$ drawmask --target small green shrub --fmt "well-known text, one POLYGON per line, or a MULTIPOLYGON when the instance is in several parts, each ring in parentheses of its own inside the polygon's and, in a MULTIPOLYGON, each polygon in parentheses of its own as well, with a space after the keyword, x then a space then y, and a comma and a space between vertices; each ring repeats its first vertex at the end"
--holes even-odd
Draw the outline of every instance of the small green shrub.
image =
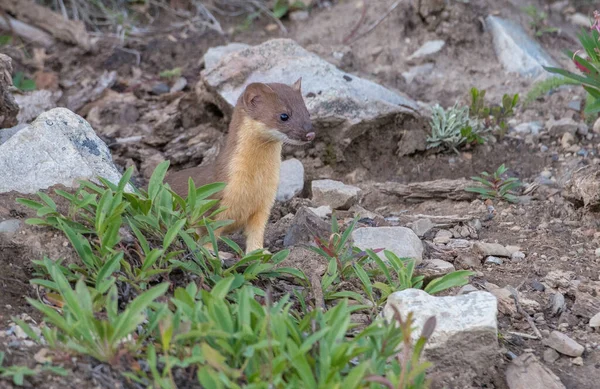
POLYGON ((5 379, 10 379, 16 386, 24 386, 24 379, 28 376, 34 376, 43 371, 63 376, 67 376, 67 371, 62 368, 46 364, 35 370, 22 365, 4 366, 5 353, 0 351, 0 378, 5 379))
POLYGON ((507 169, 503 163, 492 175, 486 172, 481 173, 481 177, 472 177, 471 179, 483 185, 482 187, 470 187, 465 189, 466 191, 480 194, 483 199, 503 199, 509 202, 517 202, 518 198, 512 192, 522 185, 518 179, 514 177, 507 178, 503 177, 507 170, 507 169))
POLYGON ((532 85, 525 98, 523 102, 523 106, 525 107, 529 105, 535 101, 549 92, 558 88, 564 85, 579 85, 580 83, 565 77, 551 77, 544 80, 536 82, 532 85))
POLYGON ((517 94, 511 96, 505 93, 502 98, 501 105, 489 106, 485 104, 485 97, 486 91, 475 88, 471 88, 471 104, 469 110, 470 115, 478 120, 482 124, 485 129, 490 130, 505 132, 507 128, 506 124, 506 120, 510 117, 514 115, 514 110, 519 99, 519 95, 517 94))
POLYGON ((30 79, 26 78, 23 72, 16 72, 12 79, 14 87, 22 91, 32 91, 36 89, 36 85, 35 81, 30 79))
POLYGON ((458 152, 457 148, 468 143, 484 143, 484 133, 487 131, 479 121, 471 119, 469 115, 469 107, 460 107, 457 102, 453 107, 445 110, 439 105, 432 106, 431 131, 431 135, 427 138, 428 148, 443 146, 458 152))
POLYGON ((528 5, 530 6, 522 7, 522 10, 527 13, 530 18, 530 27, 534 32, 536 37, 540 37, 546 34, 556 33, 560 31, 560 29, 552 26, 548 26, 548 17, 547 13, 543 11, 539 11, 538 8, 533 5, 528 5))

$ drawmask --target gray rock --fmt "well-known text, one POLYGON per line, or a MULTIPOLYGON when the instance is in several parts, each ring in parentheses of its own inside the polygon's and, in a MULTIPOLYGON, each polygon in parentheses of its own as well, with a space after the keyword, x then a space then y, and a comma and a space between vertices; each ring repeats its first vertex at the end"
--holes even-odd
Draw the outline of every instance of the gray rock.
POLYGON ((305 21, 309 19, 309 12, 307 11, 294 11, 289 14, 290 19, 297 22, 300 21, 305 21))
POLYGON ((467 284, 460 288, 460 289, 457 294, 458 295, 462 295, 470 293, 479 291, 476 287, 470 284, 467 284))
MULTIPOLYGON (((352 237, 356 246, 362 250, 382 248, 392 252, 400 258, 415 258, 418 265, 422 260, 423 250, 423 244, 416 234, 410 229, 403 227, 379 227, 373 228, 365 227, 361 227, 352 232, 352 237)), ((378 254, 383 261, 388 261, 382 250, 378 254)))
POLYGON ((532 288, 537 291, 542 292, 545 290, 545 285, 536 280, 534 280, 531 284, 532 288))
POLYGON ((600 118, 598 118, 594 123, 592 130, 594 134, 600 134, 600 118))
POLYGON ((327 240, 331 232, 331 228, 330 224, 324 221, 307 207, 301 207, 296 214, 291 225, 287 230, 283 243, 285 247, 295 246, 302 244, 314 243, 314 237, 316 236, 327 240))
POLYGON ((455 260, 455 264, 457 268, 466 270, 471 269, 476 269, 482 267, 481 259, 477 256, 467 253, 459 253, 455 260))
POLYGON ((549 300, 549 304, 550 310, 553 316, 556 316, 564 311, 565 305, 566 307, 565 299, 562 293, 558 292, 557 292, 553 294, 552 294, 549 300))
POLYGON ((106 144, 99 139, 92 128, 83 118, 64 108, 56 108, 42 114, 29 126, 18 132, 0 146, 0 193, 15 191, 22 193, 32 193, 60 184, 70 187, 77 187, 79 180, 88 179, 95 181, 97 177, 103 177, 116 184, 121 177, 113 163, 111 155, 106 144))
POLYGON ((325 206, 321 206, 316 208, 310 207, 308 208, 314 213, 321 218, 325 218, 332 214, 332 210, 330 206, 326 205, 325 206))
POLYGON ((522 134, 529 134, 538 135, 541 130, 542 130, 543 126, 544 125, 540 122, 535 121, 537 122, 532 122, 522 123, 512 128, 512 132, 514 132, 522 134))
POLYGON ((581 100, 579 99, 575 99, 577 100, 571 100, 568 104, 567 106, 568 108, 577 112, 581 111, 581 100))
POLYGON ((600 326, 600 312, 599 312, 592 317, 589 322, 589 326, 593 328, 599 328, 600 326))
POLYGON ((171 87, 169 92, 171 93, 175 93, 183 90, 187 85, 187 79, 183 77, 179 77, 174 83, 171 87))
POLYGON ((485 260, 485 264, 490 264, 501 265, 503 264, 503 260, 500 258, 493 256, 488 256, 485 260))
POLYGON ((573 358, 571 361, 572 364, 578 366, 582 366, 584 365, 583 358, 581 357, 575 357, 577 358, 573 358))
POLYGON ((516 250, 511 251, 511 249, 500 244, 494 243, 476 242, 473 247, 474 252, 477 253, 482 257, 494 256, 507 257, 511 257, 512 253, 519 250, 516 250))
POLYGON ((575 301, 571 309, 572 313, 578 316, 589 319, 593 317, 598 312, 600 312, 600 298, 598 297, 600 294, 600 282, 597 281, 586 285, 591 287, 590 289, 586 288, 582 291, 579 287, 575 293, 575 301))
POLYGON ((207 50, 203 58, 203 61, 206 69, 212 69, 218 64, 220 60, 228 54, 237 52, 250 47, 249 45, 241 43, 237 43, 233 42, 223 46, 212 47, 207 50))
POLYGON ((443 276, 452 272, 456 270, 453 264, 443 260, 437 259, 428 259, 423 261, 420 267, 415 271, 420 275, 424 275, 426 280, 427 280, 443 276))
POLYGON ((422 237, 434 227, 436 225, 429 219, 419 219, 412 223, 411 229, 418 235, 416 236, 422 237))
POLYGON ((578 123, 571 118, 567 117, 568 118, 562 118, 558 120, 551 118, 547 121, 545 125, 550 135, 556 137, 562 137, 564 133, 576 134, 578 127, 578 123))
POLYGON ((551 348, 546 348, 543 354, 543 358, 545 362, 549 363, 553 363, 560 358, 560 354, 558 352, 551 348))
POLYGON ((581 13, 573 13, 575 14, 568 15, 567 18, 568 21, 578 26, 588 28, 592 25, 593 20, 589 17, 581 13))
POLYGON ((433 242, 436 244, 448 244, 453 236, 452 232, 447 230, 439 230, 436 234, 435 239, 434 237, 433 242))
POLYGON ((290 159, 282 162, 280 172, 280 179, 276 197, 276 201, 287 201, 301 193, 304 187, 304 168, 303 163, 296 159, 290 159))
POLYGON ((547 73, 542 66, 558 66, 552 57, 542 48, 540 44, 529 36, 522 27, 514 22, 490 15, 486 19, 486 24, 493 36, 493 44, 496 55, 501 64, 508 72, 521 74, 521 76, 530 77, 546 76, 547 73))
POLYGON ((432 40, 427 42, 426 42, 418 49, 412 54, 407 59, 410 60, 417 58, 425 57, 439 52, 445 45, 445 40, 432 40))
POLYGON ((510 389, 566 389, 559 378, 549 369, 538 360, 536 356, 530 353, 523 353, 509 364, 506 370, 506 383, 510 389))
POLYGON ((434 68, 434 64, 430 62, 424 64, 412 67, 407 71, 401 73, 405 80, 408 85, 417 77, 431 74, 434 68))
POLYGON ((357 202, 361 189, 354 186, 347 185, 339 181, 326 179, 312 181, 311 186, 313 203, 318 206, 325 205, 329 205, 333 209, 348 209, 357 202))
POLYGON ((0 222, 0 233, 13 234, 18 230, 21 224, 21 221, 17 219, 10 219, 0 222))
POLYGON ((156 95, 160 95, 165 94, 170 92, 170 90, 169 86, 165 83, 161 82, 162 83, 155 84, 152 88, 152 93, 154 93, 156 95))
POLYGON ((552 348, 562 354, 573 357, 578 357, 582 355, 584 351, 584 347, 566 335, 558 331, 553 331, 548 338, 543 340, 544 345, 552 348))
POLYGON ((23 94, 16 94, 15 99, 20 109, 17 117, 19 124, 29 123, 44 112, 57 107, 57 103, 62 96, 62 91, 38 90, 34 91, 23 94))
MULTIPOLYGON (((205 66, 199 86, 215 92, 219 95, 218 102, 224 110, 231 110, 237 99, 247 85, 253 82, 278 82, 291 84, 302 77, 302 92, 314 126, 323 130, 316 135, 320 138, 331 138, 331 144, 337 157, 343 158, 343 151, 358 137, 368 131, 382 131, 397 120, 404 120, 418 117, 419 107, 416 102, 398 92, 390 90, 371 81, 343 72, 317 55, 306 50, 291 39, 273 39, 256 46, 241 48, 220 48, 210 49, 205 57, 205 66)), ((410 132, 421 132, 416 129, 410 132)))
POLYGON ((523 252, 519 251, 515 251, 517 252, 512 253, 511 258, 512 261, 520 261, 524 260, 526 256, 523 252))
POLYGON ((393 316, 394 311, 392 307, 396 307, 404 319, 409 312, 413 312, 416 330, 411 334, 414 338, 418 337, 425 322, 430 316, 435 316, 437 320, 437 325, 431 337, 425 347, 425 354, 427 359, 435 364, 436 368, 452 370, 456 368, 457 364, 464 364, 469 368, 481 372, 486 370, 490 360, 496 357, 498 351, 497 328, 497 305, 496 298, 488 292, 479 291, 457 296, 435 297, 421 290, 413 289, 408 289, 391 294, 382 313, 389 321, 393 316))

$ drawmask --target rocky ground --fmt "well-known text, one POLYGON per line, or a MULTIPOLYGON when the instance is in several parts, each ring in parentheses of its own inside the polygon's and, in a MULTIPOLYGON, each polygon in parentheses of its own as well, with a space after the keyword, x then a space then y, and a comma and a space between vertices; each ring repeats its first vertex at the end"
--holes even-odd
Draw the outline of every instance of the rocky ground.
MULTIPOLYGON (((464 268, 476 272, 469 285, 428 303, 428 296, 408 294, 398 304, 449 315, 447 337, 437 339, 430 355, 437 364, 433 376, 446 388, 540 388, 596 389, 600 371, 600 228, 597 219, 600 202, 599 155, 600 123, 582 115, 584 92, 580 86, 565 86, 525 103, 525 98, 535 80, 545 76, 541 65, 557 64, 570 70, 574 67, 563 51, 579 49, 576 33, 594 9, 585 1, 525 2, 549 13, 546 24, 560 30, 536 37, 521 1, 364 1, 316 2, 310 12, 297 11, 283 19, 287 35, 268 18, 257 19, 248 30, 239 29, 243 16, 220 19, 225 34, 186 28, 119 41, 105 35, 95 39, 96 53, 63 42, 46 49, 17 40, 0 47, 1 52, 11 57, 14 70, 36 80, 37 91, 14 94, 20 109, 17 128, 0 130, 0 262, 0 347, 11 363, 34 366, 44 360, 45 349, 35 345, 14 325, 13 316, 38 324, 40 317, 23 299, 37 294, 28 282, 33 277, 31 261, 43 257, 74 259, 66 239, 50 230, 24 225, 24 218, 34 216, 14 199, 55 184, 68 185, 75 176, 97 174, 97 163, 107 163, 110 153, 118 171, 135 166, 135 183, 144 184, 160 161, 169 160, 174 170, 209 162, 218 152, 230 118, 232 98, 246 82, 256 76, 291 83, 302 75, 304 96, 318 131, 317 141, 308 148, 285 148, 281 190, 267 230, 267 245, 271 251, 296 246, 306 239, 307 229, 327 231, 332 211, 346 224, 358 213, 362 217, 352 239, 359 248, 387 247, 398 254, 423 259, 418 270, 427 276, 464 268), (487 90, 486 100, 498 103, 503 94, 519 94, 521 98, 505 133, 456 153, 427 148, 430 105, 469 104, 471 87, 487 90), (510 175, 523 182, 518 203, 482 201, 476 194, 464 191, 470 176, 495 171, 504 162, 510 175), (79 119, 54 107, 65 107, 84 118, 94 131, 84 136, 100 150, 54 132, 50 123, 79 119), (23 132, 9 136, 44 112, 44 116, 23 132), (477 290, 490 292, 496 299, 486 300, 477 290), (59 167, 86 166, 87 172, 59 167), (520 34, 511 22, 524 28, 520 34), (65 152, 61 145, 75 144, 65 152)), ((119 385, 106 366, 66 356, 63 364, 71 373, 69 380, 45 373, 26 380, 29 387, 115 387, 119 385)), ((320 276, 327 266, 299 252, 288 260, 291 265, 320 276)), ((0 381, 0 387, 10 387, 10 381, 0 381)))

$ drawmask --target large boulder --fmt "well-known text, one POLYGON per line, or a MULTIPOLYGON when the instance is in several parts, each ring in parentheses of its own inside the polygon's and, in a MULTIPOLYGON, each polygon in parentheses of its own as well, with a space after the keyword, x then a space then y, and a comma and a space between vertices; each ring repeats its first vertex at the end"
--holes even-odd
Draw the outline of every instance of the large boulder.
POLYGON ((451 376, 458 376, 475 377, 487 371, 491 362, 498 354, 497 301, 493 295, 484 291, 477 291, 462 295, 437 297, 418 289, 407 289, 390 295, 382 314, 388 321, 392 321, 395 306, 404 319, 409 312, 413 313, 415 330, 412 334, 415 340, 419 336, 426 321, 432 316, 436 316, 436 327, 425 348, 425 358, 434 363, 436 372, 442 376, 446 373, 451 376))
POLYGON ((30 125, 17 132, 0 145, 0 193, 14 191, 22 193, 32 193, 60 184, 69 187, 77 187, 79 180, 88 179, 94 180, 98 177, 103 177, 114 183, 120 181, 121 175, 114 165, 107 145, 97 137, 91 126, 80 116, 64 108, 56 108, 42 114, 30 125))
POLYGON ((334 149, 336 158, 343 158, 343 150, 349 146, 353 140, 367 132, 393 128, 398 136, 402 131, 413 129, 401 126, 405 121, 419 116, 416 102, 398 92, 393 91, 373 82, 342 71, 318 56, 306 50, 294 41, 289 39, 273 39, 256 46, 246 46, 238 44, 210 50, 205 58, 205 69, 202 73, 202 78, 197 87, 197 93, 204 95, 207 90, 217 95, 216 104, 226 112, 230 112, 240 94, 250 82, 278 82, 292 84, 302 76, 302 92, 313 122, 318 130, 318 138, 328 140, 334 149))

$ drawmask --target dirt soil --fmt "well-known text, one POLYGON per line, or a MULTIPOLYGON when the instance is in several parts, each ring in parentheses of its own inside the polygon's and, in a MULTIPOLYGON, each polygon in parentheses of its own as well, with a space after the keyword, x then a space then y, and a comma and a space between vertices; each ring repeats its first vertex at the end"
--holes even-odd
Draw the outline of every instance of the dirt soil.
MULTIPOLYGON (((487 283, 517 288, 521 298, 538 302, 533 312, 539 331, 560 330, 586 347, 581 366, 565 355, 554 362, 544 362, 569 389, 597 389, 600 376, 600 333, 588 327, 588 319, 572 312, 578 288, 600 281, 600 226, 597 215, 568 203, 560 194, 566 176, 581 166, 599 164, 598 134, 589 129, 590 136, 576 136, 580 151, 564 151, 560 139, 544 135, 537 137, 509 134, 458 154, 430 151, 399 157, 395 146, 402 134, 365 134, 350 150, 351 158, 339 163, 319 158, 326 145, 319 142, 307 149, 287 149, 285 155, 301 159, 306 167, 306 181, 330 177, 355 184, 390 181, 405 183, 467 177, 494 170, 504 162, 510 173, 527 184, 546 179, 524 204, 494 203, 495 217, 483 223, 477 234, 477 240, 518 246, 527 257, 519 261, 504 260, 503 264, 478 264, 471 267, 478 273, 471 284, 483 290, 487 283), (568 284, 557 287, 566 297, 564 313, 553 316, 547 309, 550 294, 540 284, 551 271, 568 272, 568 284)), ((169 159, 175 169, 198 165, 205 159, 214 157, 229 123, 215 106, 200 104, 193 89, 203 67, 201 59, 206 49, 233 41, 254 44, 285 35, 267 19, 259 19, 247 30, 237 31, 244 17, 219 19, 228 35, 227 39, 214 32, 173 31, 120 43, 108 37, 100 38, 98 54, 92 55, 62 44, 32 59, 32 46, 15 41, 0 50, 13 58, 15 70, 24 72, 47 88, 64 92, 58 105, 69 105, 69 97, 99 79, 105 72, 116 71, 116 82, 94 101, 83 101, 77 112, 86 118, 111 149, 119 169, 135 165, 139 184, 144 182, 160 160, 169 159), (161 78, 158 73, 179 67, 188 84, 180 91, 169 93, 158 92, 173 85, 174 80, 161 78)), ((396 1, 320 1, 305 21, 284 20, 289 37, 344 70, 402 92, 426 104, 452 105, 457 101, 468 103, 470 87, 486 89, 488 101, 498 101, 504 93, 525 95, 532 81, 505 74, 495 57, 490 34, 485 31, 482 21, 489 13, 516 21, 528 28, 529 19, 520 7, 530 3, 549 11, 549 24, 561 28, 558 34, 544 34, 538 41, 562 66, 571 66, 562 51, 576 47, 576 26, 568 21, 563 10, 591 15, 591 2, 572 1, 560 8, 551 2, 507 0, 449 1, 420 0, 403 2, 370 33, 350 44, 343 44, 366 11, 358 31, 363 31, 386 12, 396 1), (444 39, 445 47, 433 57, 420 60, 406 59, 427 40, 444 39), (431 62, 431 70, 408 81, 402 74, 410 69, 431 62)), ((31 251, 14 244, 0 247, 0 350, 7 353, 7 364, 22 363, 34 366, 39 347, 23 347, 12 344, 13 315, 40 323, 39 318, 23 298, 37 296, 29 281, 34 276, 31 261, 44 255, 57 258, 71 255, 64 238, 42 229, 32 229, 31 251)), ((507 388, 503 378, 510 354, 519 355, 530 350, 542 360, 546 347, 539 340, 513 334, 532 332, 522 315, 499 313, 499 328, 502 351, 496 360, 490 360, 490 373, 464 386, 446 387, 507 388)), ((389 219, 401 215, 474 215, 484 220, 489 210, 480 202, 427 201, 415 203, 387 197, 368 204, 369 209, 389 219)), ((26 379, 27 387, 56 388, 121 387, 104 365, 66 357, 64 363, 71 377, 65 378, 44 374, 26 379)), ((569 117, 581 122, 581 114, 568 107, 570 102, 585 96, 582 88, 563 88, 518 110, 512 124, 569 117)), ((290 203, 276 205, 266 238, 272 250, 281 247, 283 234, 291 216, 308 199, 294 200, 290 203)), ((32 214, 14 202, 16 195, 0 196, 0 221, 13 218, 23 221, 32 214)), ((465 267, 456 253, 442 253, 429 244, 428 256, 453 262, 457 268, 465 267)), ((0 381, 0 388, 12 386, 8 381, 0 381)), ((26 243, 27 236, 13 238, 26 243)))

